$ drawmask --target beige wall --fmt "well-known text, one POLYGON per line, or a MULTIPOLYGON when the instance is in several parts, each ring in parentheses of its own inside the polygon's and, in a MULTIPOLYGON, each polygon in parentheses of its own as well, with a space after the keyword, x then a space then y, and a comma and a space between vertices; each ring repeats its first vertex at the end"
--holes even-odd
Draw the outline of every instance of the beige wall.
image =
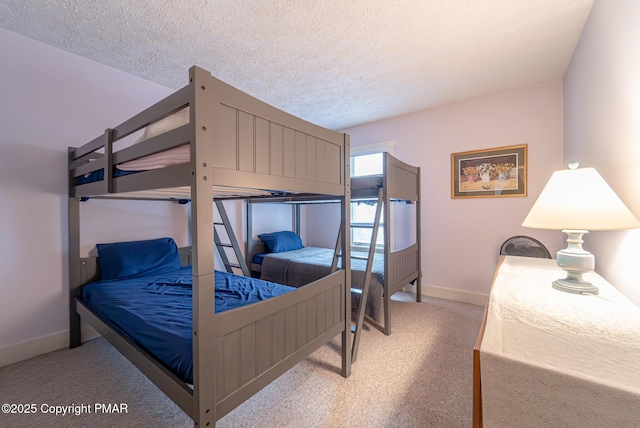
MULTIPOLYGON (((564 158, 566 162, 576 160, 583 166, 595 167, 636 216, 640 218, 640 52, 638 45, 640 38, 640 3, 636 0, 596 0, 564 81, 565 137, 564 158)), ((596 270, 636 303, 640 305, 640 287, 635 269, 639 261, 640 230, 610 232, 593 232, 585 236, 584 246, 596 256, 596 270)))
MULTIPOLYGON (((345 130, 351 135, 351 142, 354 146, 392 140, 396 140, 396 157, 407 162, 422 167, 422 257, 423 283, 429 286, 455 290, 467 293, 470 300, 488 294, 498 258, 498 250, 502 242, 510 236, 522 234, 538 237, 553 253, 561 248, 562 238, 559 232, 525 229, 521 224, 540 191, 554 170, 562 168, 562 106, 562 80, 550 82, 434 109, 426 110, 345 130), (488 198, 465 200, 451 199, 450 153, 521 144, 528 144, 528 197, 488 198)), ((309 224, 322 224, 322 216, 309 216, 309 224)), ((313 237, 309 228, 310 242, 313 237)))

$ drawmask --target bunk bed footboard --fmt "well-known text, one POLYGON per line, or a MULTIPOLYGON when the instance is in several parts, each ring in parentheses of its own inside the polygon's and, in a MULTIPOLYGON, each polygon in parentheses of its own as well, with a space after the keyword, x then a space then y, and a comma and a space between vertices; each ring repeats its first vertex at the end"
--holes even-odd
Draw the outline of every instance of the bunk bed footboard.
MULTIPOLYGON (((389 286, 389 296, 390 296, 401 289, 412 281, 417 280, 419 286, 420 281, 420 272, 419 247, 417 243, 401 250, 389 252, 389 269, 387 273, 389 286)), ((421 292, 420 287, 418 287, 418 294, 421 292)))
POLYGON ((346 272, 342 270, 287 294, 252 305, 216 315, 215 352, 216 394, 216 415, 219 419, 336 336, 346 330, 344 305, 346 289, 346 272))
MULTIPOLYGON (((339 334, 347 332, 345 303, 347 291, 345 270, 341 270, 292 292, 251 305, 220 313, 215 315, 215 363, 216 418, 219 419, 339 334)), ((193 390, 139 346, 114 329, 104 320, 89 309, 78 297, 81 285, 77 285, 72 291, 70 311, 92 326, 181 408, 188 415, 193 419, 193 390)), ((83 284, 99 278, 99 269, 95 257, 80 258, 78 281, 83 284)), ((181 263, 188 266, 191 261, 191 248, 180 248, 181 263)))

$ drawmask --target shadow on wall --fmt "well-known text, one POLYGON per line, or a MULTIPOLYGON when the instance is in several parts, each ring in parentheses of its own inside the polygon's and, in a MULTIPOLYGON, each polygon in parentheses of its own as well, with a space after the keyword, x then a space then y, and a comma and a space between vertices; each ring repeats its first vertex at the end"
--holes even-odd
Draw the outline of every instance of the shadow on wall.
POLYGON ((41 193, 67 195, 67 151, 28 143, 3 144, 2 149, 3 154, 0 158, 0 189, 4 192, 15 192, 34 191, 41 193))

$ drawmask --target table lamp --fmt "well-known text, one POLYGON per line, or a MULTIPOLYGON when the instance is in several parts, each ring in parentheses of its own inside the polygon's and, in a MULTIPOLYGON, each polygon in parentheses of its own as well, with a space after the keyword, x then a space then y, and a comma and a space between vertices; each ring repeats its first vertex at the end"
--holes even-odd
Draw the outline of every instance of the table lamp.
POLYGON ((594 270, 596 258, 582 247, 582 236, 590 230, 614 230, 636 228, 640 227, 640 223, 600 175, 594 168, 578 168, 578 163, 571 163, 568 170, 555 171, 522 224, 524 227, 544 229, 561 230, 568 235, 566 248, 557 252, 557 265, 568 273, 566 278, 555 280, 552 285, 555 289, 578 294, 598 294, 598 288, 582 279, 582 274, 594 270))

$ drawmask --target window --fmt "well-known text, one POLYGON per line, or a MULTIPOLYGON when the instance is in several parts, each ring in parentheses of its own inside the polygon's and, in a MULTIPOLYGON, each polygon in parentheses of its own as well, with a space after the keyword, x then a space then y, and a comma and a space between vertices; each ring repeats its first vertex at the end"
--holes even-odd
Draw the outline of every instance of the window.
POLYGON ((363 176, 366 175, 381 174, 383 173, 382 166, 382 152, 377 153, 357 156, 351 156, 351 163, 350 167, 351 171, 351 177, 363 176))
MULTIPOLYGON (((382 155, 384 151, 392 152, 395 145, 395 141, 372 145, 352 147, 351 153, 350 172, 352 177, 367 175, 379 174, 383 174, 382 155)), ((357 202, 351 202, 351 223, 362 223, 371 224, 374 222, 377 205, 373 205, 369 203, 357 202)), ((372 228, 351 228, 351 241, 354 246, 369 246, 371 240, 372 228)), ((376 247, 382 247, 384 243, 383 227, 379 227, 376 243, 376 247)), ((381 213, 381 223, 384 222, 385 212, 381 213)))

